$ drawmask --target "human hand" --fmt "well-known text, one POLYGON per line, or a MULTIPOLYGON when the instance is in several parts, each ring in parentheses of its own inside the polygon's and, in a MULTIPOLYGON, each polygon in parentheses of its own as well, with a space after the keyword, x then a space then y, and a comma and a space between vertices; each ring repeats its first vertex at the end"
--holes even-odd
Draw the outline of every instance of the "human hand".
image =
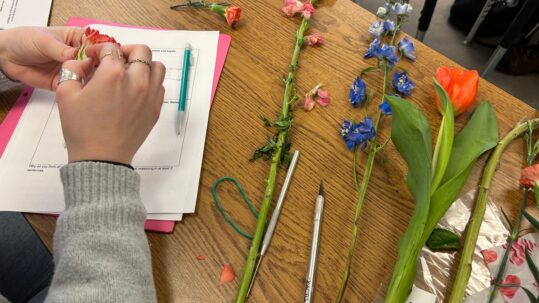
POLYGON ((65 142, 67 147, 69 163, 84 160, 104 160, 130 164, 134 155, 146 138, 158 119, 164 96, 163 82, 165 74, 165 66, 160 62, 152 62, 152 54, 150 49, 143 45, 128 45, 121 48, 117 44, 106 43, 93 46, 86 51, 89 58, 82 61, 71 60, 64 63, 63 68, 73 71, 84 78, 91 74, 95 61, 100 61, 90 80, 84 86, 81 82, 69 80, 59 84, 57 90, 57 100, 65 142), (118 55, 123 54, 129 62, 136 59, 151 62, 151 69, 144 63, 136 62, 126 66, 124 59, 118 55))
POLYGON ((84 33, 83 28, 73 27, 20 27, 11 29, 0 31, 0 68, 10 79, 20 81, 30 86, 52 90, 56 89, 59 71, 62 63, 68 60, 73 59, 79 46, 84 33))

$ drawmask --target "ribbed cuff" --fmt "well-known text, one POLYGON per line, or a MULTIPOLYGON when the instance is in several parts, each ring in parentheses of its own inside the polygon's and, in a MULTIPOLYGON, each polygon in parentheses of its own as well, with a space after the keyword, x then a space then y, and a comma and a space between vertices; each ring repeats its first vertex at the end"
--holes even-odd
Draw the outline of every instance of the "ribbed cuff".
POLYGON ((140 178, 136 172, 126 167, 111 164, 92 162, 79 162, 66 165, 60 169, 62 183, 64 187, 65 209, 58 223, 69 230, 78 229, 123 228, 129 227, 142 226, 146 216, 146 211, 141 201, 139 192, 140 178))

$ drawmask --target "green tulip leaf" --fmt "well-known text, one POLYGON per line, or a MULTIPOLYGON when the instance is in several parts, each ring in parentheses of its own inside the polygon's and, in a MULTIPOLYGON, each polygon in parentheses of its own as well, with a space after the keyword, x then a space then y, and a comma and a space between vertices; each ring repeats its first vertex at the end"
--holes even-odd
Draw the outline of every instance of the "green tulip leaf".
POLYGON ((469 176, 477 160, 482 154, 496 146, 498 141, 498 128, 495 114, 490 102, 483 102, 477 108, 471 118, 465 126, 455 138, 449 163, 441 184, 436 191, 432 194, 428 218, 423 239, 427 239, 447 210, 459 195, 469 176))
POLYGON ((409 226, 399 242, 399 249, 397 262, 386 298, 387 302, 403 302, 410 292, 415 276, 415 266, 418 254, 422 246, 421 237, 429 211, 431 183, 431 171, 432 145, 431 130, 426 118, 417 106, 401 98, 385 95, 393 113, 391 132, 391 138, 396 148, 407 164, 408 168, 407 185, 414 199, 416 204, 409 226), (415 265, 410 267, 410 263, 415 265))
POLYGON ((445 250, 458 250, 460 247, 460 240, 458 236, 454 233, 448 230, 440 228, 435 228, 431 234, 427 242, 427 246, 430 250, 434 251, 445 250))
POLYGON ((436 93, 441 103, 443 110, 443 117, 438 135, 432 162, 432 175, 431 194, 434 193, 440 184, 444 175, 450 159, 454 137, 454 113, 450 98, 445 90, 434 77, 433 79, 436 93))

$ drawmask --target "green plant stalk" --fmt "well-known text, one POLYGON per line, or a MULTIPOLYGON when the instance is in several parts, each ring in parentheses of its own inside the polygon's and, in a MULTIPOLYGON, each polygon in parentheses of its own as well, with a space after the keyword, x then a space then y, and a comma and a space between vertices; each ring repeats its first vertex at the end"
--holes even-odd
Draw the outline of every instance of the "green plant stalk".
POLYGON ((522 219, 523 215, 523 211, 525 207, 528 196, 528 189, 524 189, 523 196, 522 200, 520 205, 519 214, 513 227, 513 229, 509 238, 508 245, 505 252, 497 274, 495 282, 489 298, 489 303, 493 302, 497 294, 498 288, 501 283, 507 262, 508 257, 514 242, 518 238, 520 223, 522 219))
MULTIPOLYGON (((359 219, 366 193, 373 167, 376 154, 379 149, 376 144, 378 126, 382 116, 381 111, 378 111, 378 115, 374 127, 375 131, 375 135, 370 146, 364 175, 358 193, 358 199, 356 204, 356 208, 353 227, 352 228, 352 237, 345 265, 345 269, 339 291, 336 300, 337 303, 342 301, 347 285, 350 274, 350 269, 355 249, 355 246, 357 238, 359 223, 359 219)), ((388 67, 384 64, 383 68, 384 72, 384 79, 382 91, 382 102, 383 102, 386 90, 388 74, 388 67)), ((355 160, 356 154, 354 154, 354 178, 357 179, 355 165, 356 165, 355 160)))
MULTIPOLYGON (((471 272, 473 255, 477 241, 480 228, 486 208, 488 194, 493 177, 500 159, 506 147, 515 139, 528 130, 528 123, 524 122, 519 124, 508 133, 498 144, 485 167, 483 173, 474 210, 467 226, 467 231, 465 236, 465 240, 457 273, 453 286, 452 292, 450 297, 448 303, 458 303, 462 302, 471 272)), ((534 119, 530 121, 533 128, 539 127, 539 119, 534 119)))
MULTIPOLYGON (((264 196, 259 213, 255 232, 247 258, 236 299, 236 303, 242 303, 246 301, 248 289, 252 278, 255 265, 263 235, 267 219, 267 214, 272 200, 275 187, 275 182, 279 165, 281 159, 282 149, 288 134, 289 128, 284 130, 279 131, 277 140, 275 153, 273 154, 264 196)), ((287 77, 285 81, 285 89, 281 113, 282 117, 288 117, 293 93, 293 82, 296 68, 301 48, 304 43, 304 34, 308 26, 308 20, 303 18, 299 28, 296 34, 296 42, 287 77)), ((315 1, 310 1, 314 4, 315 1)))

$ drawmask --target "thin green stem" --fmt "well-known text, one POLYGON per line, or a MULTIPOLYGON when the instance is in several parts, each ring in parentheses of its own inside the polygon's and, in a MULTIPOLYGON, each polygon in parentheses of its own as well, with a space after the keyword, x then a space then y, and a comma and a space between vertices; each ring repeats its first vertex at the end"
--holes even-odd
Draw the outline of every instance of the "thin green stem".
MULTIPOLYGON (((528 123, 524 122, 519 124, 508 133, 498 144, 487 163, 484 169, 479 189, 475 206, 467 227, 467 231, 465 236, 465 240, 457 273, 450 298, 448 303, 458 303, 462 302, 468 281, 471 273, 472 259, 476 244, 480 228, 486 208, 488 194, 492 180, 500 159, 508 144, 528 130, 528 123)), ((533 128, 539 127, 539 119, 534 119, 530 122, 533 128)))
MULTIPOLYGON (((264 196, 260 210, 256 228, 244 269, 236 299, 236 303, 241 303, 245 302, 250 282, 252 278, 255 265, 263 235, 267 219, 267 215, 273 196, 277 172, 281 158, 283 146, 287 138, 290 127, 288 129, 279 131, 276 143, 276 149, 273 155, 264 196)), ((292 96, 294 91, 293 84, 295 72, 301 48, 303 45, 304 34, 308 26, 308 20, 304 18, 296 34, 296 42, 289 69, 288 75, 285 81, 285 89, 284 93, 281 114, 285 119, 289 114, 292 96)))
MULTIPOLYGON (((520 226, 523 215, 523 211, 525 210, 526 204, 528 198, 529 190, 528 188, 524 188, 521 202, 518 215, 515 221, 506 249, 496 276, 496 279, 489 297, 489 303, 492 303, 496 297, 499 286, 501 284, 508 258, 510 252, 514 242, 519 236, 520 230, 520 226)), ((528 138, 526 146, 527 152, 527 166, 530 166, 532 163, 534 158, 532 154, 532 141, 533 129, 529 127, 529 122, 528 125, 528 138)))
POLYGON ((358 150, 357 146, 356 146, 353 151, 354 154, 353 159, 353 166, 354 182, 356 190, 360 191, 359 190, 359 184, 357 176, 357 158, 358 150))
MULTIPOLYGON (((379 123, 382 117, 381 111, 378 111, 378 115, 374 127, 375 131, 375 135, 370 145, 365 171, 358 193, 358 196, 352 230, 352 236, 346 261, 344 274, 336 300, 337 303, 342 301, 350 274, 351 263, 353 259, 359 226, 360 216, 372 171, 376 154, 379 149, 376 145, 377 134, 379 123)), ((383 68, 384 70, 384 80, 382 90, 382 102, 383 102, 387 85, 386 84, 388 73, 387 65, 384 64, 383 68)), ((355 171, 355 159, 356 155, 354 153, 354 176, 356 176, 355 171)))

